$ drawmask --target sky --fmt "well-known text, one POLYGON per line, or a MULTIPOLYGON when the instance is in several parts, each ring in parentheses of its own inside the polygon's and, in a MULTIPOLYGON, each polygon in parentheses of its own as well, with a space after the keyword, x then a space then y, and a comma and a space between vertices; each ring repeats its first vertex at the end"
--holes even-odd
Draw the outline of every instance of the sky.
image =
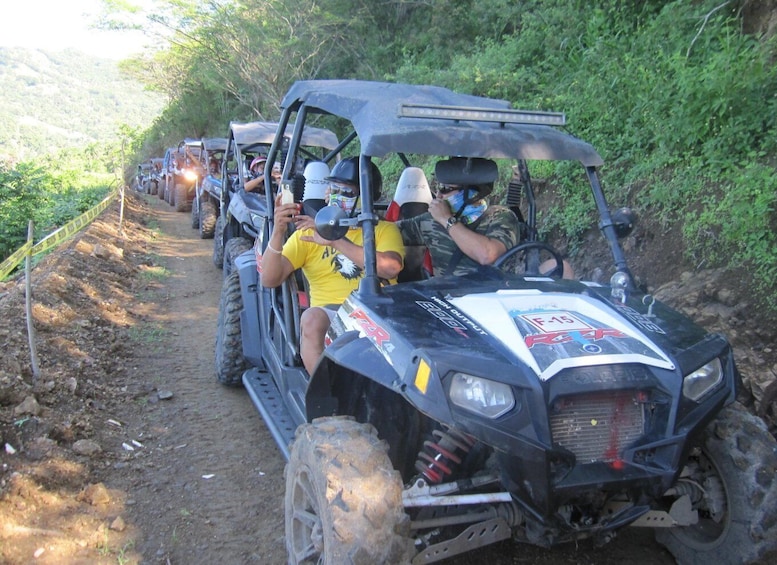
POLYGON ((36 48, 53 51, 71 48, 99 57, 118 60, 142 51, 144 46, 149 40, 140 32, 99 31, 88 28, 100 12, 101 0, 0 0, 4 10, 0 18, 0 46, 36 48))

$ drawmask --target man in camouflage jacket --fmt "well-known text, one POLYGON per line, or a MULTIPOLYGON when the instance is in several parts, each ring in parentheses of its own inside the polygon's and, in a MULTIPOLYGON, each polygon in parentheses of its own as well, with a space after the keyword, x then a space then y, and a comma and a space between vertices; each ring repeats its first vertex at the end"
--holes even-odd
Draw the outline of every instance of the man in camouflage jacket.
POLYGON ((498 173, 495 162, 485 159, 456 157, 436 163, 435 176, 437 181, 436 196, 429 205, 429 212, 397 223, 406 245, 424 245, 430 250, 435 277, 447 274, 461 275, 473 271, 480 265, 489 265, 520 241, 520 226, 518 218, 508 207, 487 204, 485 197, 492 189, 498 173))

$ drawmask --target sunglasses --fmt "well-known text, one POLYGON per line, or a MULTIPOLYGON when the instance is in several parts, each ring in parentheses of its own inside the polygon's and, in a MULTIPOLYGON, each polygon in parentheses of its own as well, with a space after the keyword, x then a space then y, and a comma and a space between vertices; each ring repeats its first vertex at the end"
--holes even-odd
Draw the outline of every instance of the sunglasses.
POLYGON ((354 187, 343 185, 338 183, 330 182, 329 185, 330 190, 330 194, 340 194, 345 197, 352 198, 358 195, 357 191, 354 187))
POLYGON ((462 189, 462 187, 457 185, 446 185, 439 183, 436 188, 436 192, 442 194, 448 194, 452 192, 458 191, 462 189))

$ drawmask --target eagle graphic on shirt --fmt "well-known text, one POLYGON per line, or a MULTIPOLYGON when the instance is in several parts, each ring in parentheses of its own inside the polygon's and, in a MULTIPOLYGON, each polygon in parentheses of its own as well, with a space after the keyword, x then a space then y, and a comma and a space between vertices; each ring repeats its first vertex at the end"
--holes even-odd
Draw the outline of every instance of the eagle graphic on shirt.
POLYGON ((340 254, 335 254, 331 260, 331 263, 333 267, 333 271, 338 273, 346 279, 350 280, 359 278, 362 273, 362 269, 355 264, 354 262, 344 255, 340 254))

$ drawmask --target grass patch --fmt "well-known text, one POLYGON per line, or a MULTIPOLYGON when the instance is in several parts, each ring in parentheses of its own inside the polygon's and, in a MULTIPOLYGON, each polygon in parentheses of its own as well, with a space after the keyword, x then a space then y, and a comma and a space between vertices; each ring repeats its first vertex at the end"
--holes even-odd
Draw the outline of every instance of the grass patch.
POLYGON ((140 324, 129 328, 128 333, 130 340, 140 345, 150 345, 159 343, 169 332, 162 326, 158 324, 140 324))
POLYGON ((170 272, 163 266, 159 265, 152 265, 150 266, 145 266, 141 267, 140 278, 147 282, 159 282, 163 281, 170 276, 170 272))

